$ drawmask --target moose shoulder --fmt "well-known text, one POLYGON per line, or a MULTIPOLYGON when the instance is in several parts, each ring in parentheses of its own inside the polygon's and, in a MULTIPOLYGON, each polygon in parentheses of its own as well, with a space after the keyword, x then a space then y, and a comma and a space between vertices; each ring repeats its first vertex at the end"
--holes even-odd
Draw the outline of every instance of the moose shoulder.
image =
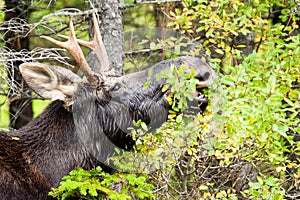
POLYGON ((155 75, 174 64, 177 68, 184 64, 187 73, 193 66, 195 70, 199 88, 206 87, 212 83, 212 71, 210 67, 198 58, 190 57, 184 57, 163 61, 151 67, 152 75, 148 79, 148 70, 122 76, 111 73, 108 69, 108 59, 102 44, 101 37, 95 16, 93 16, 94 20, 95 35, 93 42, 85 42, 76 39, 72 23, 70 23, 70 38, 65 42, 59 42, 50 38, 45 38, 56 44, 67 49, 75 59, 86 77, 86 81, 69 70, 55 66, 49 66, 39 63, 25 63, 20 66, 20 70, 27 84, 39 95, 53 101, 41 114, 24 127, 18 130, 0 133, 0 195, 1 199, 48 199, 48 193, 51 187, 56 187, 63 176, 71 170, 81 167, 88 169, 105 163, 106 159, 111 155, 115 147, 125 149, 134 144, 126 128, 131 125, 132 120, 140 119, 155 128, 165 121, 168 108, 166 97, 168 91, 162 91, 164 80, 156 81, 155 75), (93 72, 88 65, 78 44, 84 45, 96 51, 101 64, 100 73, 93 72), (143 87, 146 81, 151 81, 148 88, 143 87))

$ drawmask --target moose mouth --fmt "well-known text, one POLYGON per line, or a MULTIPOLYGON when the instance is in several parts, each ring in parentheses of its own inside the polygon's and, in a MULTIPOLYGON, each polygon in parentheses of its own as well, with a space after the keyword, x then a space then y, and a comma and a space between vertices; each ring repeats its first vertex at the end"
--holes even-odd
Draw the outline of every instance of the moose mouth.
POLYGON ((190 109, 195 111, 197 110, 201 112, 199 113, 203 113, 208 104, 208 97, 203 94, 203 88, 199 89, 198 88, 194 94, 193 93, 194 100, 192 104, 190 105, 190 109))
POLYGON ((203 75, 196 75, 198 82, 196 86, 196 90, 193 94, 193 96, 194 98, 192 103, 191 104, 189 109, 200 112, 202 114, 205 110, 208 104, 208 97, 203 94, 203 89, 208 87, 208 86, 212 84, 212 78, 210 73, 207 72, 203 75))

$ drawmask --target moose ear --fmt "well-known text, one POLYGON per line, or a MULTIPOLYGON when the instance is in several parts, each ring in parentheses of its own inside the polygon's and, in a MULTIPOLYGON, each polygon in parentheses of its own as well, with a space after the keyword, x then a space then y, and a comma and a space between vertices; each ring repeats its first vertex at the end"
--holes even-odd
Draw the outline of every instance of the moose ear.
POLYGON ((74 93, 79 83, 82 82, 82 79, 71 71, 67 69, 59 67, 53 66, 49 66, 39 63, 24 63, 20 65, 20 71, 24 79, 31 89, 39 95, 44 98, 54 100, 61 100, 70 105, 72 100, 71 100, 74 93))

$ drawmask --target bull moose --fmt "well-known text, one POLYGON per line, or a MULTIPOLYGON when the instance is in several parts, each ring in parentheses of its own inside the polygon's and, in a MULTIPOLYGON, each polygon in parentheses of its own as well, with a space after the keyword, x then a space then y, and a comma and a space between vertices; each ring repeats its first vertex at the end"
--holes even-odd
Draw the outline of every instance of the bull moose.
POLYGON ((169 106, 166 100, 167 91, 161 91, 165 80, 156 80, 155 75, 173 65, 177 67, 185 64, 187 73, 193 66, 198 82, 197 87, 201 88, 209 86, 212 82, 212 69, 204 62, 197 58, 186 56, 163 61, 151 67, 152 75, 148 77, 149 69, 126 75, 117 75, 109 70, 108 58, 103 44, 96 17, 93 14, 93 22, 95 31, 93 40, 89 42, 76 39, 72 19, 70 23, 70 35, 64 43, 49 37, 43 37, 55 44, 68 50, 76 61, 86 78, 82 78, 65 68, 37 63, 23 63, 20 67, 20 71, 24 79, 33 91, 42 97, 53 100, 42 113, 21 129, 0 133, 0 199, 4 200, 49 199, 48 194, 51 188, 59 185, 60 179, 70 171, 79 167, 89 169, 103 163, 110 155, 114 147, 125 149, 133 145, 133 141, 125 128, 134 120, 140 119, 154 127, 158 126, 166 120, 166 114, 169 106), (96 52, 101 68, 99 73, 92 71, 87 62, 79 45, 88 47, 96 52), (147 87, 143 87, 147 80, 151 84, 147 87))

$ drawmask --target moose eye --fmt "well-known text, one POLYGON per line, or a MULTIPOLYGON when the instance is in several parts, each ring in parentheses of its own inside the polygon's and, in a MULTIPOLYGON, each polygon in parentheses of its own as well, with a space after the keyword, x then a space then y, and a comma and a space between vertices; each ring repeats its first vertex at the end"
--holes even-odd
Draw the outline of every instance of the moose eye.
POLYGON ((118 85, 112 86, 114 87, 110 90, 114 91, 117 91, 121 88, 120 85, 116 84, 118 85))

